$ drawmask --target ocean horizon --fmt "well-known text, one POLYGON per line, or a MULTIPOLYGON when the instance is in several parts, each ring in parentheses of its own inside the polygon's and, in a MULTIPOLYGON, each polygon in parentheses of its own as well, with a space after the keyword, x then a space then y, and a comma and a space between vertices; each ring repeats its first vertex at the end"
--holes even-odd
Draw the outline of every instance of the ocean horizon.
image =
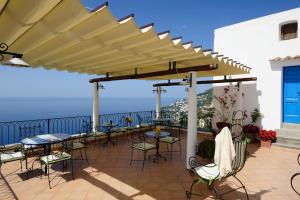
MULTIPOLYGON (((88 97, 87 98, 73 97, 12 97, 0 97, 0 122, 14 121, 31 120, 39 119, 58 118, 80 116, 88 116, 92 115, 92 103, 93 99, 88 97)), ((99 99, 99 110, 100 114, 104 114, 119 113, 127 112, 146 111, 155 110, 156 98, 107 98, 104 97, 99 99)), ((178 98, 161 98, 161 106, 166 106, 176 101, 178 98)))

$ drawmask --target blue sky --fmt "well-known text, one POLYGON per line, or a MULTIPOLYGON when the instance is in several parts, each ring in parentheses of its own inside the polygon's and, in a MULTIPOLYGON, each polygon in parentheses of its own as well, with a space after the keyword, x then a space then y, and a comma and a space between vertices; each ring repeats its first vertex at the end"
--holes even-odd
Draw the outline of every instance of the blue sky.
MULTIPOLYGON (((109 7, 116 18, 121 18, 131 13, 134 13, 136 22, 141 26, 153 22, 158 33, 166 30, 170 30, 172 36, 183 36, 183 41, 193 41, 195 45, 201 45, 206 48, 213 48, 213 43, 214 29, 228 25, 293 8, 300 7, 300 0, 250 0, 246 1, 236 0, 220 0, 210 1, 188 0, 168 0, 110 0, 109 7)), ((88 81, 92 76, 82 75, 74 73, 58 72, 54 70, 49 71, 42 69, 20 69, 4 67, 0 67, 0 97, 91 97, 92 93, 92 86, 88 81)), ((104 83, 106 90, 100 92, 102 97, 154 97, 152 90, 152 86, 153 82, 147 81, 119 81, 115 82, 104 83)), ((163 95, 166 97, 184 97, 187 95, 183 87, 168 88, 168 93, 163 95)), ((99 0, 82 0, 83 4, 89 8, 93 8, 105 1, 99 0)), ((198 87, 199 92, 210 87, 202 85, 198 87)))

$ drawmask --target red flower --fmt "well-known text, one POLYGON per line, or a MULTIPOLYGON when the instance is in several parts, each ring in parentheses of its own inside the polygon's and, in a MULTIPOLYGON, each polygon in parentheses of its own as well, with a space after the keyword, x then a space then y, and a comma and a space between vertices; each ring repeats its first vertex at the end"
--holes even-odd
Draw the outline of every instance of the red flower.
POLYGON ((276 132, 272 130, 262 130, 259 132, 259 136, 262 141, 266 141, 269 140, 274 141, 276 138, 276 132))

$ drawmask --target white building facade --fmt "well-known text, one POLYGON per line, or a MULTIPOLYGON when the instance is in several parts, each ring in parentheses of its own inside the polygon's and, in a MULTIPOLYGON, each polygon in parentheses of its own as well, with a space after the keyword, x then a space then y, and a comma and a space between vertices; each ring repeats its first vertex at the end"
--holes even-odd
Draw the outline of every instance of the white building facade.
MULTIPOLYGON (((258 108, 263 115, 260 124, 264 129, 271 129, 273 130, 282 128, 283 124, 290 123, 300 124, 300 37, 298 29, 300 21, 300 8, 290 10, 270 15, 220 28, 215 30, 214 50, 243 63, 252 68, 251 74, 243 77, 257 77, 257 82, 245 82, 242 84, 243 94, 243 108, 249 114, 254 108, 258 108)), ((215 84, 213 92, 216 97, 221 94, 222 87, 215 84)), ((248 118, 246 124, 252 121, 248 118)), ((239 76, 233 76, 230 78, 236 78, 239 76)), ((212 121, 216 122, 217 118, 212 121)))

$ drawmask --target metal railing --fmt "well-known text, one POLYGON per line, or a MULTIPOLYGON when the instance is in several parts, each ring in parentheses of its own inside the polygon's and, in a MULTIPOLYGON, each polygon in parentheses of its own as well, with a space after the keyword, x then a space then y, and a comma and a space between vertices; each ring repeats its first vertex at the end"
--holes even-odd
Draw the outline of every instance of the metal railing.
MULTIPOLYGON (((84 128, 86 124, 92 124, 92 116, 77 116, 75 117, 54 118, 48 119, 43 119, 20 121, 0 122, 0 145, 2 145, 20 142, 23 137, 21 133, 22 129, 32 127, 39 127, 39 134, 48 133, 61 133, 74 134, 86 131, 84 128)), ((117 113, 113 114, 104 114, 99 116, 100 125, 106 122, 110 122, 118 124, 119 127, 126 126, 126 118, 131 116, 132 120, 131 126, 135 126, 141 123, 146 123, 151 122, 155 115, 155 111, 142 111, 140 112, 117 113)), ((102 128, 101 126, 101 130, 106 131, 102 128)))
MULTIPOLYGON (((92 125, 92 116, 77 116, 75 117, 54 118, 48 119, 43 119, 20 121, 0 122, 0 145, 2 145, 20 142, 22 138, 21 130, 25 128, 34 127, 39 127, 39 134, 48 133, 61 133, 74 134, 84 132, 86 131, 86 125, 92 125)), ((142 111, 138 112, 133 112, 119 113, 107 114, 99 115, 100 128, 101 132, 106 130, 100 124, 107 123, 112 123, 116 124, 120 127, 128 126, 126 118, 130 117, 132 121, 129 126, 135 127, 140 124, 145 123, 152 123, 156 115, 156 111, 142 111)), ((182 128, 187 128, 187 115, 183 113, 174 112, 166 110, 161 112, 161 118, 169 118, 174 122, 180 124, 182 128)), ((204 130, 211 131, 211 118, 206 118, 202 120, 203 127, 199 126, 199 130, 204 130)))

